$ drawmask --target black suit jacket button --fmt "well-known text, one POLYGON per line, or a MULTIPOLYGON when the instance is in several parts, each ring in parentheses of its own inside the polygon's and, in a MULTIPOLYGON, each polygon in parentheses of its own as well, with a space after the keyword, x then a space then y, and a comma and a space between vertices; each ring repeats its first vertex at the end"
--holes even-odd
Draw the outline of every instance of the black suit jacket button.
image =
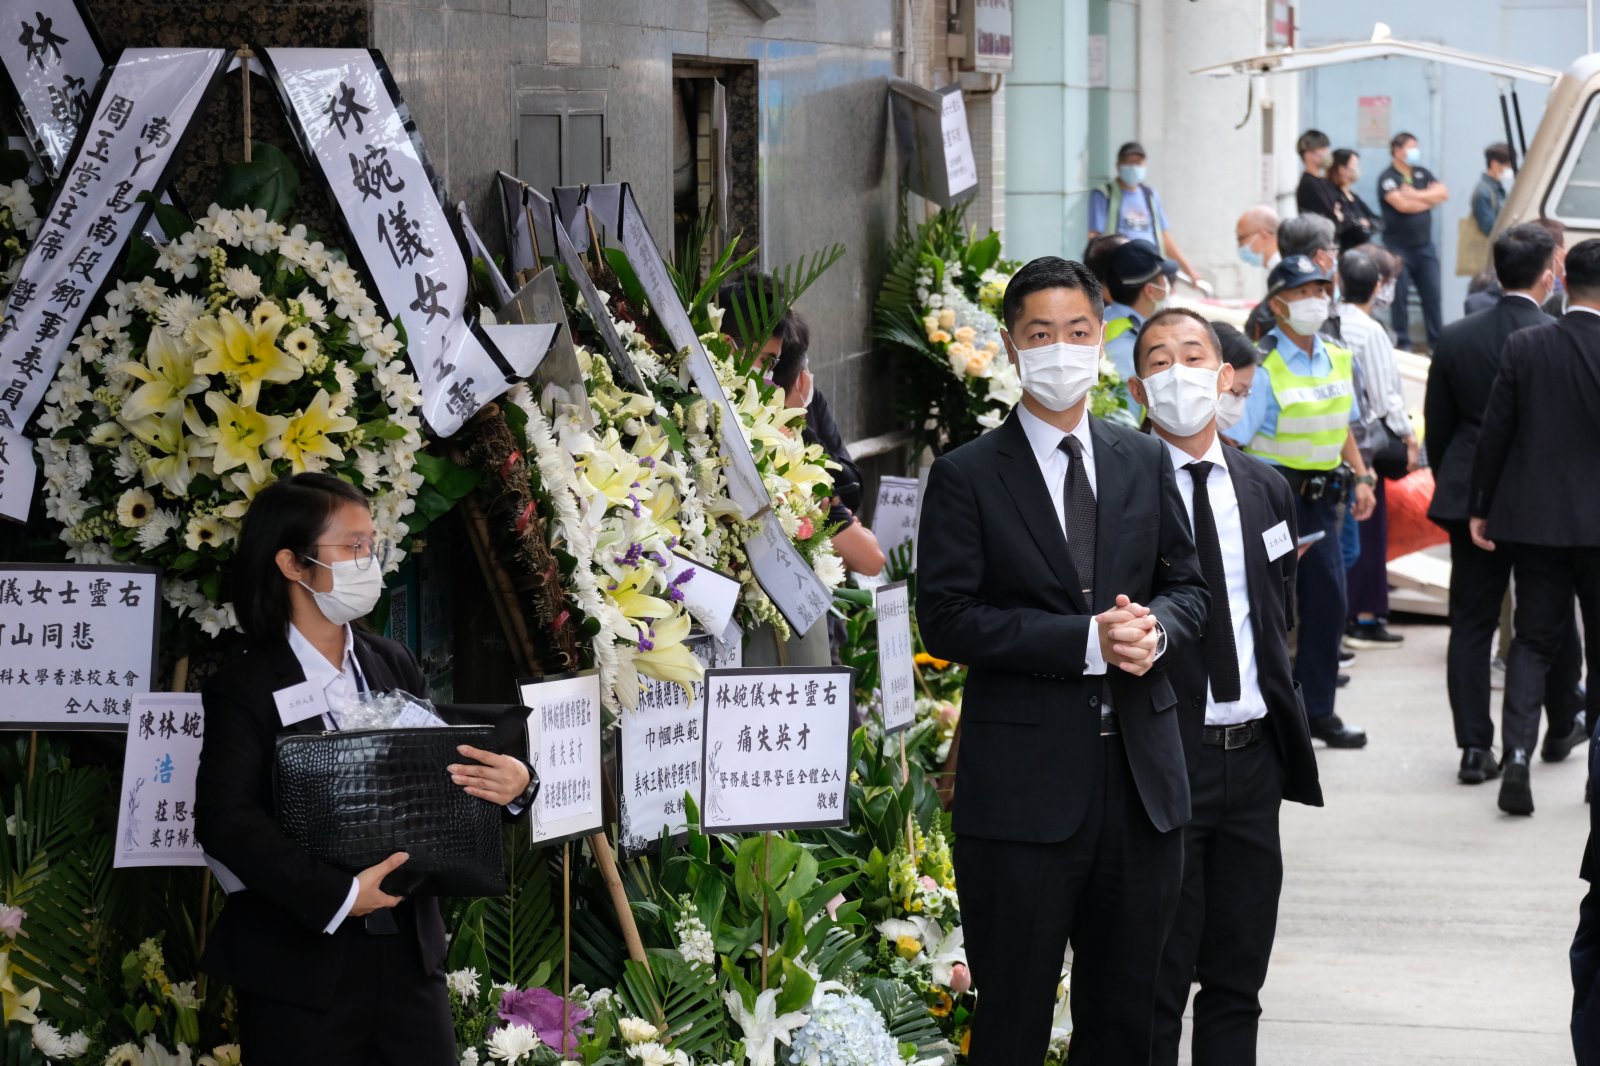
POLYGON ((1203 702, 1201 697, 1195 696, 1197 697, 1192 697, 1192 705, 1196 707, 1201 706, 1203 702))
POLYGON ((1097 695, 1091 695, 1088 699, 1088 703, 1091 708, 1099 707, 1100 699, 1097 695))

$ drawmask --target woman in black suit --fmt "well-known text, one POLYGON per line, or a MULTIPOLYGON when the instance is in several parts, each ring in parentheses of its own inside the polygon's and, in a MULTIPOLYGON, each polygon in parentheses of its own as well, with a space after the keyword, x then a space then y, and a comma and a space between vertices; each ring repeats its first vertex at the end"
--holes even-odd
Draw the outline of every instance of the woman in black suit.
MULTIPOLYGON (((314 1061, 445 1066, 457 1060, 444 976, 445 932, 433 898, 403 899, 384 892, 382 880, 408 860, 403 852, 353 876, 319 860, 284 834, 275 817, 271 783, 278 736, 338 729, 340 716, 364 692, 404 691, 425 696, 427 680, 404 645, 350 626, 374 607, 381 593, 387 545, 378 541, 367 501, 356 487, 327 474, 305 473, 268 485, 254 499, 237 542, 233 600, 249 645, 222 668, 204 690, 206 723, 196 791, 196 833, 229 896, 209 942, 202 966, 237 990, 242 1047, 252 1066, 276 1066, 314 1061)), ((531 779, 526 764, 514 757, 462 746, 463 764, 449 766, 454 781, 474 795, 504 806, 526 799, 531 779)))

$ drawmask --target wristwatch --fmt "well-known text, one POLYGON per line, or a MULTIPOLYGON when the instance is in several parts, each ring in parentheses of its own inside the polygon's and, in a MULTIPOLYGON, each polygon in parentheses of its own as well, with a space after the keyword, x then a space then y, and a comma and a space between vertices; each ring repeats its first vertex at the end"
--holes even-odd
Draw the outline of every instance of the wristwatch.
POLYGON ((1377 480, 1376 476, 1369 472, 1356 478, 1357 485, 1375 486, 1377 480))

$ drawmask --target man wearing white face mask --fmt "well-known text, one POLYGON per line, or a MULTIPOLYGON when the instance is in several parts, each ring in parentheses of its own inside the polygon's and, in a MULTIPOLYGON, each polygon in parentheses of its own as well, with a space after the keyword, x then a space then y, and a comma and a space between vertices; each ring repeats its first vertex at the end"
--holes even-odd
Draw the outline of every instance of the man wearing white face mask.
POLYGON ((1179 270, 1176 262, 1161 257, 1154 247, 1141 241, 1131 241, 1113 250, 1108 260, 1109 290, 1114 301, 1105 308, 1104 351, 1125 383, 1134 376, 1133 357, 1134 345, 1142 324, 1151 316, 1165 307, 1172 294, 1173 279, 1179 270))
POLYGON ((1117 158, 1117 177, 1092 192, 1090 197, 1089 240, 1104 234, 1120 233, 1132 240, 1142 240, 1156 248, 1163 257, 1172 257, 1192 280, 1199 284, 1201 277, 1186 258, 1170 228, 1158 193, 1146 184, 1147 171, 1145 150, 1138 142, 1128 142, 1120 147, 1117 158))
POLYGON ((974 1021, 969 1061, 976 1066, 1011 1066, 1042 1061, 1047 1049, 1061 966, 1069 942, 1074 952, 1074 1066, 1127 1066, 1150 1058, 1157 971, 1181 880, 1181 827, 1190 817, 1188 777, 1171 683, 1157 662, 1200 639, 1208 601, 1171 464, 1158 440, 1090 417, 1086 397, 1098 374, 1102 315, 1098 280, 1084 265, 1047 256, 1027 264, 1010 280, 1003 304, 1007 348, 1025 389, 1022 401, 1000 428, 936 459, 929 476, 919 550, 918 619, 929 653, 969 665, 954 814, 955 863, 969 962, 983 1002, 974 1021))
POLYGON ((1205 319, 1184 308, 1154 315, 1139 337, 1134 393, 1148 407, 1155 434, 1164 441, 1193 526, 1201 568, 1212 594, 1205 641, 1173 655, 1166 668, 1180 697, 1178 712, 1190 774, 1193 818, 1184 831, 1184 884, 1177 917, 1164 951, 1152 1066, 1176 1066, 1191 978, 1197 978, 1191 1060, 1198 1066, 1251 1066, 1255 1062, 1260 1000, 1273 942, 1282 872, 1278 809, 1284 799, 1320 807, 1322 800, 1311 736, 1294 684, 1286 635, 1293 616, 1296 514, 1293 495, 1284 479, 1268 465, 1223 444, 1217 429, 1218 398, 1231 394, 1235 369, 1222 360, 1220 339, 1205 319))
POLYGON ((1359 748, 1366 744, 1366 733, 1343 722, 1334 712, 1339 653, 1346 623, 1345 572, 1339 546, 1339 509, 1354 478, 1353 513, 1357 521, 1369 517, 1375 504, 1374 479, 1365 466, 1351 428, 1359 419, 1352 352, 1317 335, 1331 307, 1332 283, 1327 273, 1305 255, 1286 258, 1269 278, 1269 299, 1278 325, 1259 342, 1267 354, 1248 402, 1242 419, 1226 432, 1248 452, 1278 468, 1295 492, 1299 534, 1325 533, 1300 559, 1297 572, 1300 609, 1298 650, 1294 676, 1302 687, 1312 734, 1332 747, 1359 748))

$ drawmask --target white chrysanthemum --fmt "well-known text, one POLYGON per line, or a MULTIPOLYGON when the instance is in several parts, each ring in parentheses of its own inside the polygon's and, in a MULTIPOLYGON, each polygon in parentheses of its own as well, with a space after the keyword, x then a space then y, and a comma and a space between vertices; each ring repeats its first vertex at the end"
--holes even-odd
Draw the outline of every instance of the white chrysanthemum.
MULTIPOLYGON (((67 1058, 67 1039, 60 1034, 53 1025, 46 1021, 38 1021, 32 1027, 32 1041, 35 1048, 49 1059, 67 1058)), ((0 191, 5 187, 0 186, 0 191)))
POLYGON ((462 1054, 460 1060, 460 1066, 480 1066, 480 1061, 478 1052, 476 1048, 468 1048, 462 1054))
POLYGON ((224 269, 222 279, 229 290, 241 299, 248 300, 255 299, 261 295, 261 278, 248 266, 224 269))
POLYGON ((155 501, 150 493, 141 488, 134 488, 123 493, 117 504, 117 520, 124 528, 138 528, 147 523, 155 512, 155 501))
POLYGON ((182 338, 194 323, 207 313, 205 303, 193 295, 179 292, 171 294, 163 298, 156 312, 156 317, 166 331, 175 338, 182 338))
POLYGON ((308 323, 320 329, 325 329, 327 324, 325 304, 308 289, 302 291, 292 302, 298 306, 300 313, 304 315, 308 323))
POLYGON ((145 552, 153 552, 165 544, 180 521, 178 513, 172 510, 156 510, 138 530, 134 539, 145 552))
POLYGON ((645 1066, 688 1066, 689 1061, 684 1052, 670 1050, 655 1042, 634 1044, 626 1049, 628 1056, 645 1066))
POLYGON ((465 968, 446 974, 447 988, 453 992, 464 1002, 473 1002, 478 996, 480 980, 480 974, 473 968, 465 968))
POLYGON ((628 1044, 636 1044, 653 1040, 659 1035, 660 1031, 656 1026, 643 1019, 635 1017, 625 1017, 618 1019, 618 1032, 622 1040, 628 1044))
POLYGON ((540 1048, 542 1043, 532 1027, 524 1025, 505 1025, 489 1036, 488 1043, 491 1059, 515 1066, 540 1048))

